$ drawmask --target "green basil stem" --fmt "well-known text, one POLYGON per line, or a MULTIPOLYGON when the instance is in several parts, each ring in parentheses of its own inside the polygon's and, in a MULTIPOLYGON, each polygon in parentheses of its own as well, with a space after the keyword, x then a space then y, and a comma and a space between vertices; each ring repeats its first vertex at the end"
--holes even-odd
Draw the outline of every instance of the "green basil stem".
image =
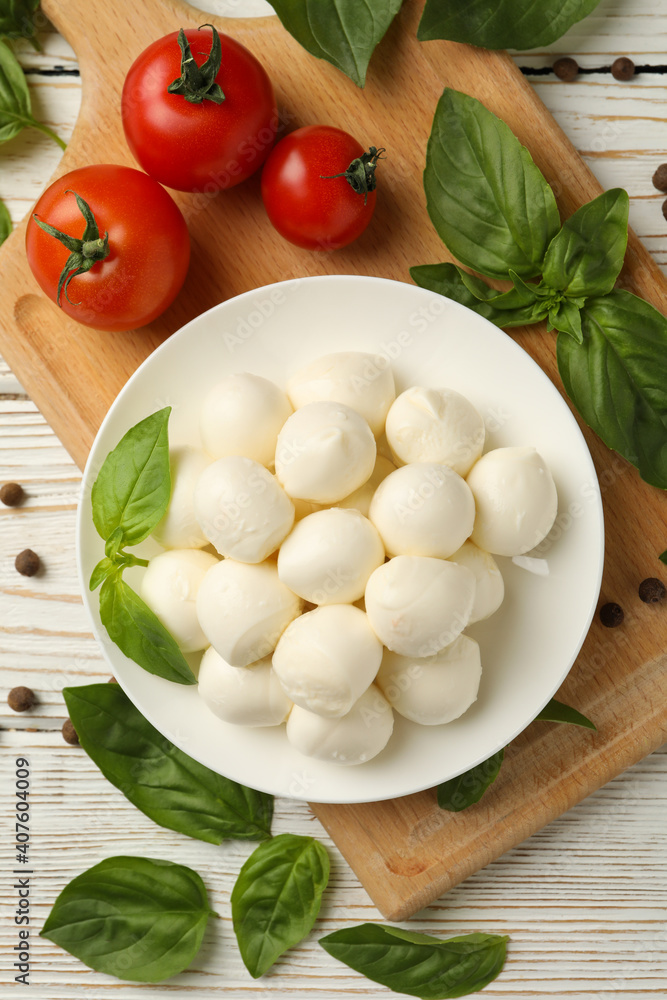
POLYGON ((368 193, 376 189, 375 171, 379 160, 386 149, 382 147, 378 148, 371 146, 369 150, 353 160, 345 171, 334 175, 320 175, 321 179, 332 179, 344 177, 356 193, 364 195, 364 204, 366 204, 368 193))
POLYGON ((32 118, 27 120, 26 124, 40 131, 55 141, 64 152, 68 146, 54 131, 44 124, 32 118))
POLYGON ((56 298, 57 305, 61 306, 61 296, 64 289, 66 300, 74 305, 68 295, 68 287, 74 277, 90 270, 97 262, 105 259, 110 252, 107 231, 101 239, 97 224, 89 205, 75 192, 68 189, 65 194, 73 193, 86 224, 82 238, 73 237, 40 220, 36 214, 33 215, 35 222, 43 231, 57 239, 69 250, 70 254, 60 275, 56 298))
POLYGON ((212 24, 205 24, 197 28, 210 27, 212 31, 212 40, 210 54, 200 67, 196 62, 183 29, 178 30, 178 43, 182 53, 181 68, 181 75, 168 86, 168 93, 183 96, 188 103, 199 104, 206 99, 220 105, 226 98, 220 86, 215 81, 221 65, 221 44, 219 34, 212 24))
POLYGON ((18 124, 19 128, 30 127, 40 131, 55 141, 64 152, 68 146, 54 131, 44 124, 38 121, 31 115, 20 114, 8 112, 5 108, 3 116, 18 124))

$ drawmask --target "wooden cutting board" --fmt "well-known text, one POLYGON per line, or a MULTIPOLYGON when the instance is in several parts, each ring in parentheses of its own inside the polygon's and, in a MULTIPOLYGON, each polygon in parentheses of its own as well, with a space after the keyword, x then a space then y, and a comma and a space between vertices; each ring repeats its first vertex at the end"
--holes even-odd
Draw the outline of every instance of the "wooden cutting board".
MULTIPOLYGON (((415 33, 422 2, 407 0, 375 57, 363 92, 331 66, 306 55, 274 18, 226 21, 205 16, 177 0, 91 4, 89 0, 43 0, 44 11, 76 50, 82 75, 82 108, 59 173, 93 162, 132 163, 120 126, 119 97, 124 75, 132 60, 152 40, 181 26, 195 26, 207 19, 248 46, 266 66, 276 88, 284 129, 320 122, 340 125, 366 145, 386 146, 376 215, 368 232, 351 248, 333 253, 309 253, 286 244, 273 232, 263 211, 257 178, 218 196, 176 195, 191 229, 194 259, 182 294, 166 314, 149 327, 125 334, 105 334, 73 323, 41 295, 26 266, 22 225, 0 250, 0 351, 81 467, 106 410, 131 373, 161 341, 191 318, 225 298, 275 280, 326 273, 357 273, 409 280, 409 265, 451 259, 428 221, 421 181, 426 143, 436 102, 446 84, 476 96, 511 126, 552 184, 564 216, 601 191, 597 183, 508 56, 444 42, 417 43, 415 33)), ((635 471, 585 429, 601 482, 605 510, 607 554, 601 601, 615 600, 626 609, 624 625, 608 631, 596 619, 580 655, 559 696, 597 721, 598 733, 536 722, 510 746, 499 779, 478 805, 456 816, 437 809, 434 790, 394 801, 350 806, 312 806, 381 911, 391 919, 404 919, 520 841, 661 744, 667 736, 664 672, 667 662, 667 606, 644 606, 636 595, 640 580, 661 573, 656 554, 667 546, 664 494, 641 483, 635 471)), ((622 284, 667 312, 667 284, 646 250, 631 233, 622 284)), ((537 326, 515 336, 559 386, 553 337, 537 326)))

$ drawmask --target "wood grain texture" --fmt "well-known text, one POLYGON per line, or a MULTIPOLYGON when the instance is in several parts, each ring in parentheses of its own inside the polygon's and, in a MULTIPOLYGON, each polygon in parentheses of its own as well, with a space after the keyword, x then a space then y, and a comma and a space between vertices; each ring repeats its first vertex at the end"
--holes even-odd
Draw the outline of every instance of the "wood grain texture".
MULTIPOLYGON (((383 46, 383 56, 363 94, 328 65, 313 62, 272 21, 220 23, 220 27, 249 45, 270 68, 287 127, 331 119, 370 143, 377 140, 376 128, 392 157, 374 227, 352 249, 315 258, 283 243, 267 227, 255 182, 215 198, 178 196, 193 232, 195 266, 206 280, 195 297, 192 279, 173 309, 148 329, 112 338, 70 323, 36 294, 34 285, 9 257, 22 238, 16 233, 2 253, 0 303, 4 350, 11 364, 79 462, 83 460, 99 422, 117 390, 143 357, 173 329, 221 298, 273 280, 311 273, 354 272, 406 279, 408 265, 448 257, 426 220, 420 176, 432 112, 444 84, 473 93, 504 119, 528 147, 555 190, 565 214, 600 192, 597 184, 508 57, 436 41, 419 47, 412 37, 420 4, 410 0, 383 46), (230 235, 243 231, 254 253, 241 254, 230 235), (202 250, 214 245, 219 247, 214 263, 202 250), (414 73, 414 60, 420 60, 421 74, 414 73)), ((383 912, 397 918, 413 912, 659 744, 667 731, 660 690, 660 652, 666 648, 664 624, 643 618, 640 608, 613 641, 595 627, 561 695, 597 719, 601 730, 597 736, 537 725, 514 744, 500 781, 480 806, 462 816, 447 817, 435 808, 433 792, 383 805, 315 808, 383 912)), ((157 34, 175 28, 186 15, 176 2, 133 7, 131 33, 136 49, 126 55, 118 33, 131 28, 121 5, 106 11, 104 90, 100 78, 89 6, 77 0, 64 4, 47 0, 44 7, 76 48, 83 76, 83 102, 73 138, 58 173, 95 158, 130 163, 117 114, 119 82, 132 56, 157 34)), ((603 587, 628 609, 636 602, 636 582, 653 570, 664 514, 655 492, 641 484, 627 465, 590 440, 603 483, 610 554, 603 587), (627 509, 644 511, 642 525, 627 522, 627 509)), ((659 271, 642 245, 632 236, 624 282, 665 310, 667 299, 659 271)), ((519 339, 557 383, 551 339, 532 329, 519 339)))

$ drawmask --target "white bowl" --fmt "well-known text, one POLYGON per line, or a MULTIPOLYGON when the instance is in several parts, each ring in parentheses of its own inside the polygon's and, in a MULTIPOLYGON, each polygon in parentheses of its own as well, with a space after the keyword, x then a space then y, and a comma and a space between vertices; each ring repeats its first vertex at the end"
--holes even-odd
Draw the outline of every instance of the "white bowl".
MULTIPOLYGON (((144 362, 118 395, 97 435, 85 470, 78 522, 78 561, 83 597, 111 670, 133 702, 160 732, 198 761, 239 782, 276 794, 313 801, 349 803, 386 799, 413 793, 453 777, 489 757, 523 730, 559 688, 575 659, 590 626, 600 588, 603 559, 603 521, 599 487, 588 448, 568 407, 546 375, 510 337, 465 307, 413 285, 372 277, 334 275, 291 280, 250 291, 214 307, 174 334, 144 362), (161 407, 171 404, 170 443, 198 442, 198 405, 207 390, 226 375, 248 370, 284 385, 290 373, 322 354, 355 349, 378 355, 378 364, 391 363, 399 392, 412 385, 447 386, 464 393, 484 415, 488 433, 486 448, 529 444, 541 451, 554 476, 560 501, 555 530, 537 554, 547 562, 548 576, 532 573, 501 557, 498 561, 506 583, 506 599, 497 614, 467 630, 481 645, 483 672, 478 701, 457 721, 438 727, 421 727, 396 715, 394 733, 387 748, 375 759, 357 767, 342 767, 303 757, 287 743, 284 728, 248 729, 226 724, 213 715, 199 697, 196 686, 177 686, 143 670, 111 644, 99 620, 98 595, 87 588, 92 569, 105 552, 91 518, 90 491, 103 459, 132 425, 161 407)), ((136 586, 136 569, 125 577, 136 586)))

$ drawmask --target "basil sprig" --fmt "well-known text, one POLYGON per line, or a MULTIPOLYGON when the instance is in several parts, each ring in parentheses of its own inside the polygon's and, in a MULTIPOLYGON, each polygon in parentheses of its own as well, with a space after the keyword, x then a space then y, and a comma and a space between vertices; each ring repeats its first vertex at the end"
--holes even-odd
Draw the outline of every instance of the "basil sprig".
POLYGON ((581 415, 609 447, 623 455, 649 484, 667 489, 667 319, 645 301, 626 291, 613 290, 622 266, 628 235, 628 194, 622 189, 609 190, 580 208, 561 226, 550 188, 527 151, 503 123, 474 98, 446 88, 437 107, 427 151, 424 184, 430 216, 444 243, 463 264, 486 276, 513 282, 508 292, 491 288, 483 279, 449 263, 415 266, 409 271, 416 283, 458 301, 500 327, 509 328, 547 320, 548 328, 558 330, 558 365, 565 388, 581 415), (539 282, 526 280, 541 275, 539 282))
MULTIPOLYGON (((437 786, 437 800, 439 808, 452 812, 459 812, 478 802, 486 791, 498 776, 503 762, 505 747, 500 750, 471 769, 437 786)), ((596 725, 579 711, 552 698, 537 715, 533 721, 546 721, 571 724, 596 731, 596 725)))
POLYGON ((0 201, 0 244, 2 244, 12 231, 12 221, 8 210, 4 202, 0 201))
POLYGON ((89 588, 94 591, 100 585, 100 618, 110 638, 125 655, 149 672, 176 683, 195 684, 196 678, 175 640, 153 612, 122 578, 123 571, 127 566, 148 565, 146 561, 125 551, 124 546, 137 544, 146 539, 162 518, 168 506, 171 490, 168 441, 168 423, 171 407, 164 407, 133 426, 106 458, 93 485, 91 496, 93 523, 105 543, 105 557, 94 567, 89 588))
POLYGON ((30 95, 24 74, 16 58, 8 45, 0 42, 0 143, 8 141, 16 136, 26 127, 32 127, 49 136, 64 150, 66 145, 51 129, 36 120, 32 114, 30 95))
POLYGON ((660 561, 667 565, 667 550, 664 550, 659 556, 660 561))
POLYGON ((476 933, 445 939, 374 923, 365 923, 355 927, 339 930, 320 939, 319 944, 332 956, 366 977, 395 991, 428 1000, 447 1000, 464 996, 482 989, 497 977, 504 965, 508 936, 476 933))
POLYGON ((83 748, 108 780, 124 794, 131 803, 159 825, 209 843, 219 844, 225 839, 264 840, 270 837, 274 797, 242 785, 218 774, 191 758, 158 732, 143 716, 117 684, 92 684, 63 689, 63 693, 69 714, 83 748))
POLYGON ((364 86, 369 62, 374 50, 385 34, 402 4, 402 0, 364 0, 363 4, 352 0, 269 0, 284 27, 309 53, 318 58, 326 60, 346 74, 359 88, 364 86))
POLYGON ((288 834, 281 834, 257 848, 243 866, 234 886, 231 897, 233 924, 242 958, 250 974, 256 978, 266 972, 285 951, 303 939, 312 929, 320 908, 322 896, 329 880, 329 860, 325 847, 313 838, 288 834))
POLYGON ((560 37, 576 23, 590 14, 601 0, 494 0, 493 4, 485 0, 427 0, 418 29, 419 40, 442 39, 463 42, 490 49, 526 49, 546 46, 560 37))
POLYGON ((58 896, 40 934, 66 950, 92 969, 126 980, 150 983, 160 982, 182 971, 190 965, 200 948, 209 917, 217 915, 209 906, 205 887, 199 875, 187 867, 162 860, 120 856, 106 859, 73 879, 58 896))

